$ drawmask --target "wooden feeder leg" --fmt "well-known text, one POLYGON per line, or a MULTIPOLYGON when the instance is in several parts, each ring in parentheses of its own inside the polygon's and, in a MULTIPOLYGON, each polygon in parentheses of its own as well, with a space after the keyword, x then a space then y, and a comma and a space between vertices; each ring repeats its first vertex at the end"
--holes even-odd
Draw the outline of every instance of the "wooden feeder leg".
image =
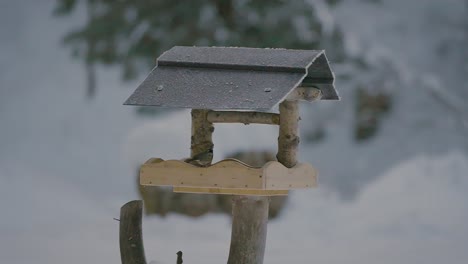
MULTIPOLYGON (((238 196, 233 198, 233 216, 231 242, 228 264, 244 263, 249 264, 259 264, 263 263, 267 232, 267 228, 269 204, 269 197, 238 196)), ((297 101, 283 101, 279 107, 280 113, 278 145, 278 152, 277 157, 278 161, 286 167, 290 168, 296 165, 297 161, 297 152, 299 141, 298 130, 299 114, 297 101)))
MULTIPOLYGON (((228 264, 246 263, 247 264, 259 264, 263 263, 266 240, 269 204, 269 197, 238 196, 233 198, 233 207, 232 211, 233 215, 231 244, 228 264)), ((297 150, 299 142, 298 129, 299 114, 297 101, 285 101, 280 104, 280 125, 278 141, 278 150, 277 159, 285 166, 289 168, 295 166, 297 162, 297 150)))
POLYGON ((214 127, 212 123, 208 121, 207 116, 209 110, 193 109, 191 115, 192 113, 192 125, 191 148, 191 158, 198 154, 208 151, 209 149, 213 149, 212 134, 214 131, 214 127))
POLYGON ((299 114, 297 101, 283 101, 279 106, 280 117, 280 121, 278 143, 278 149, 277 158, 278 162, 282 163, 285 167, 290 168, 296 165, 297 161, 297 151, 300 139, 298 133, 298 123, 300 119, 299 114))
POLYGON ((232 229, 230 250, 228 264, 237 264, 241 263, 246 264, 259 264, 263 263, 266 240, 269 203, 269 197, 243 196, 234 196, 232 203, 232 229))
MULTIPOLYGON (((259 264, 263 263, 266 240, 269 204, 269 197, 238 196, 233 198, 233 216, 231 245, 228 264, 246 263, 249 264, 259 264)), ((297 101, 285 101, 280 104, 280 125, 278 143, 278 150, 277 159, 285 166, 289 168, 295 166, 297 162, 297 149, 299 141, 298 132, 298 128, 299 114, 297 101)))

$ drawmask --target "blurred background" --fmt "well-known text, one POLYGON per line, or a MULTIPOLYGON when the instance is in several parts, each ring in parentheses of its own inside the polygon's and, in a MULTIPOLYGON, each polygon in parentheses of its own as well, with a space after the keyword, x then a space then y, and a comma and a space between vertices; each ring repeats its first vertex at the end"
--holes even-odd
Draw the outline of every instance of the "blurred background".
MULTIPOLYGON (((118 263, 120 259, 118 244, 119 207, 131 199, 146 199, 146 213, 143 228, 147 259, 153 263, 175 263, 176 251, 183 250, 185 263, 222 263, 227 261, 230 236, 229 197, 177 195, 164 188, 140 189, 137 184, 137 167, 150 157, 183 158, 190 154, 190 114, 187 110, 163 111, 145 107, 132 107, 121 105, 155 65, 156 57, 174 45, 272 47, 298 49, 325 49, 337 79, 335 83, 342 100, 301 105, 301 131, 300 160, 312 163, 320 172, 318 189, 293 191, 287 198, 275 201, 269 223, 265 263, 467 263, 468 254, 468 106, 468 1, 458 0, 316 0, 303 1, 255 0, 134 1, 76 0, 0 0, 0 263, 118 263)), ((232 155, 254 163, 274 158, 278 128, 262 125, 229 125, 219 124, 214 135, 215 161, 232 155)))

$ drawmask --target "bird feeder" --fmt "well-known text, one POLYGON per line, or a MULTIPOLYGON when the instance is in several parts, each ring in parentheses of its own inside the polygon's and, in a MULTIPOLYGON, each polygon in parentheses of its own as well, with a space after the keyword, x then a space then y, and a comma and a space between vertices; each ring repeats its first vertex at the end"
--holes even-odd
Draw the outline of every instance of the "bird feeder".
POLYGON ((127 100, 125 105, 151 106, 165 108, 192 108, 191 158, 213 149, 212 135, 215 123, 267 124, 279 126, 278 148, 277 161, 271 161, 260 167, 253 167, 234 159, 224 159, 212 165, 210 159, 205 166, 193 165, 177 158, 169 160, 151 158, 140 167, 140 184, 147 186, 172 186, 175 192, 206 193, 244 195, 286 195, 290 189, 315 187, 317 183, 317 170, 309 163, 298 163, 296 158, 299 141, 298 130, 298 101, 339 100, 338 95, 333 85, 334 77, 324 52, 320 50, 300 50, 212 47, 181 47, 177 46, 163 53, 157 60, 157 65, 148 76, 127 100), (279 104, 279 113, 270 112, 279 104))

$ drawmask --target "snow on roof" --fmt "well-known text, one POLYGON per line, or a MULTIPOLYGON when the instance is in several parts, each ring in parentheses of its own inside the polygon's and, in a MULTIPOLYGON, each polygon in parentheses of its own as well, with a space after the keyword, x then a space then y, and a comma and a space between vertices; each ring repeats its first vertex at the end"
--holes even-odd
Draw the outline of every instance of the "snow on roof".
POLYGON ((333 85, 334 77, 323 50, 295 50, 226 47, 184 47, 176 46, 162 54, 157 61, 157 65, 147 77, 127 100, 125 105, 135 105, 180 108, 213 109, 246 109, 267 110, 272 108, 286 97, 295 87, 316 87, 322 90, 322 100, 339 100, 338 95, 333 85))

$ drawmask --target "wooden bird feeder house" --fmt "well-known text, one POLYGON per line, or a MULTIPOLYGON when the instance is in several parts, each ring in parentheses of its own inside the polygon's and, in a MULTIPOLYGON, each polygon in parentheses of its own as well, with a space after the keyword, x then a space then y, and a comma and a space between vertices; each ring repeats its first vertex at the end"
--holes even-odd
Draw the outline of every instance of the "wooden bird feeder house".
POLYGON ((157 158, 150 159, 140 168, 140 184, 148 186, 172 186, 175 192, 207 193, 249 195, 286 195, 290 189, 315 187, 317 180, 317 171, 308 163, 297 163, 296 152, 299 141, 298 132, 298 101, 333 100, 339 99, 333 84, 334 78, 324 51, 213 47, 181 47, 177 46, 163 53, 157 60, 157 65, 143 82, 127 100, 126 105, 150 106, 169 108, 192 108, 192 118, 191 156, 194 157, 213 149, 212 134, 214 130, 213 123, 231 123, 279 125, 278 152, 277 161, 272 161, 259 168, 255 168, 237 160, 231 159, 222 160, 212 165, 210 159, 207 166, 199 166, 187 163, 180 159, 164 160, 157 158), (279 113, 267 112, 279 104, 279 113))
MULTIPOLYGON (((178 159, 166 160, 151 158, 140 167, 140 184, 147 186, 172 186, 174 191, 190 193, 235 194, 232 200, 232 224, 231 243, 228 264, 262 264, 264 255, 268 216, 269 195, 287 195, 290 189, 315 187, 317 183, 317 172, 311 164, 297 162, 297 148, 299 144, 298 127, 299 120, 298 101, 333 100, 339 99, 333 84, 334 78, 324 51, 242 48, 206 47, 174 47, 161 55, 157 61, 157 65, 143 82, 124 104, 133 105, 172 108, 192 108, 191 158, 183 160, 178 159), (234 123, 279 125, 277 161, 271 161, 260 167, 253 167, 234 159, 225 159, 211 165, 213 147, 212 134, 214 130, 214 123, 234 123), (279 114, 271 110, 279 105, 279 114)), ((141 201, 126 203, 121 209, 120 240, 122 263, 145 263, 143 246, 141 238, 141 201)), ((178 258, 183 254, 178 251, 178 258)))

